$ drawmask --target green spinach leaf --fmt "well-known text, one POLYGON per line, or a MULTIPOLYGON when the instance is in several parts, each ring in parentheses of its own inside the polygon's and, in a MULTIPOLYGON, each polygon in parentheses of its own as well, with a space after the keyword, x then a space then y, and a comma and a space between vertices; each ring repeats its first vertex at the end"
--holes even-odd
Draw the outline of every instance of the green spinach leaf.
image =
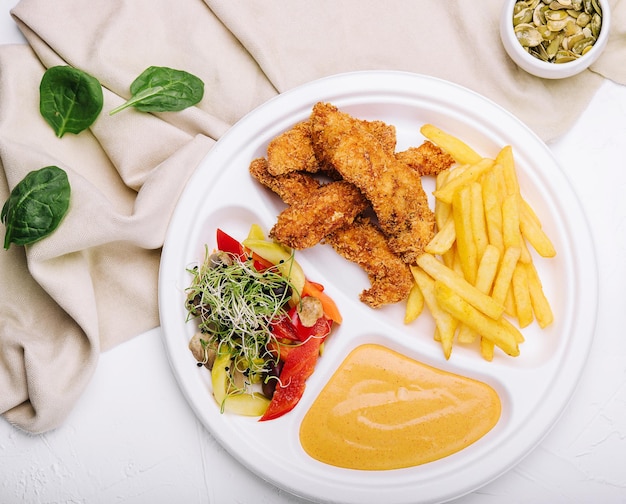
POLYGON ((201 79, 187 72, 166 67, 151 66, 142 72, 133 82, 130 87, 131 98, 126 102, 108 113, 112 115, 124 109, 132 106, 141 111, 152 112, 179 111, 196 104, 202 99, 204 92, 204 84, 201 79))
POLYGON ((67 132, 77 134, 90 126, 95 120, 103 108, 103 94, 101 85, 96 78, 80 70, 67 66, 56 66, 50 68, 44 73, 40 85, 40 113, 52 127, 59 139, 67 132))
POLYGON ((71 189, 66 172, 55 166, 48 166, 29 173, 15 186, 0 213, 0 219, 6 226, 4 248, 8 249, 12 241, 17 245, 24 245, 33 243, 49 235, 56 229, 68 210, 69 206, 71 189))

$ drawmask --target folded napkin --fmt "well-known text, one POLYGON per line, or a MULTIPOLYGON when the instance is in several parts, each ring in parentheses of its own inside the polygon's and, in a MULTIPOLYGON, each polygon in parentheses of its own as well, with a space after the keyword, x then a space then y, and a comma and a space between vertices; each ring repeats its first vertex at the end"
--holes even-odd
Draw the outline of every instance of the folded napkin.
POLYGON ((29 45, 0 46, 0 204, 28 172, 53 164, 67 171, 72 189, 70 210, 55 233, 34 244, 0 251, 0 413, 15 426, 35 434, 61 425, 92 375, 100 353, 158 324, 157 279, 160 251, 171 214, 190 174, 228 127, 264 101, 299 84, 328 75, 355 70, 392 69, 427 74, 453 81, 487 96, 518 116, 547 141, 559 136, 575 121, 605 77, 626 84, 626 0, 613 1, 613 34, 604 55, 590 71, 563 81, 544 81, 519 70, 507 57, 499 41, 498 22, 502 1, 467 2, 430 0, 373 2, 368 0, 320 1, 178 0, 90 0, 22 0, 11 12, 29 45), (95 76, 104 88, 104 110, 89 130, 59 139, 39 114, 39 84, 46 67, 68 64, 95 76), (148 114, 129 109, 110 117, 107 112, 129 98, 129 85, 148 65, 185 69, 205 81, 205 95, 200 104, 180 112, 148 114))

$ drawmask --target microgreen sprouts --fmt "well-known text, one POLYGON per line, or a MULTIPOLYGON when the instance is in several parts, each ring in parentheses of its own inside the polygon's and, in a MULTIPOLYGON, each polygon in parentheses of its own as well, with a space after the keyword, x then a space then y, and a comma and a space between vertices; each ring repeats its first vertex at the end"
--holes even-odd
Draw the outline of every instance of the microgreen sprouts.
POLYGON ((229 264, 213 262, 208 252, 202 265, 187 270, 193 275, 193 280, 187 290, 187 302, 188 318, 198 319, 198 327, 205 339, 217 349, 218 354, 229 353, 238 367, 247 376, 259 375, 265 371, 265 361, 274 358, 268 351, 266 345, 273 336, 269 322, 286 313, 284 307, 291 295, 291 287, 288 280, 277 271, 272 269, 257 271, 251 258, 243 261, 233 255, 229 264))

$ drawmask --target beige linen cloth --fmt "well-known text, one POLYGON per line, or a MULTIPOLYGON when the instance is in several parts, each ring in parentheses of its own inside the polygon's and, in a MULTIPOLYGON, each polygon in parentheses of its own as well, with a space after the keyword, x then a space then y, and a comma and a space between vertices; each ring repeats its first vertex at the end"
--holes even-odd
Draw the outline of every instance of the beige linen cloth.
POLYGON ((0 46, 0 204, 4 203, 11 189, 29 172, 53 164, 67 171, 73 191, 69 213, 54 234, 32 245, 0 250, 0 414, 17 427, 35 434, 55 428, 64 421, 92 375, 101 352, 159 324, 157 305, 157 275, 161 248, 171 214, 190 174, 222 134, 247 112, 281 92, 308 81, 333 74, 357 70, 390 69, 426 74, 453 81, 487 96, 518 116, 547 141, 559 136, 574 122, 605 77, 626 85, 626 0, 614 0, 612 35, 604 55, 590 71, 564 81, 546 81, 521 72, 507 57, 499 41, 498 20, 503 0, 480 1, 253 0, 23 0, 11 11, 29 45, 0 46), (102 82, 105 100, 103 111, 90 130, 58 139, 39 113, 39 83, 46 68, 66 64, 84 70, 102 82), (130 109, 110 117, 107 112, 128 98, 130 82, 151 64, 191 71, 205 82, 205 96, 198 105, 181 112, 149 114, 130 109))

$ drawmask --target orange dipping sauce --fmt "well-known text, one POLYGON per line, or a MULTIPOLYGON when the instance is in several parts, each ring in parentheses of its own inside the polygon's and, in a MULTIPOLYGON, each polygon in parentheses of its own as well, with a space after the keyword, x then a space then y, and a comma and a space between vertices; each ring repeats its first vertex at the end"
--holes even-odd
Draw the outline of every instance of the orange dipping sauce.
POLYGON ((354 349, 331 378, 305 416, 300 428, 300 440, 303 448, 311 457, 325 463, 344 468, 364 470, 389 470, 419 465, 445 457, 461 450, 478 440, 494 427, 501 415, 501 402, 495 390, 485 383, 437 369, 418 362, 380 345, 367 344, 354 349))

